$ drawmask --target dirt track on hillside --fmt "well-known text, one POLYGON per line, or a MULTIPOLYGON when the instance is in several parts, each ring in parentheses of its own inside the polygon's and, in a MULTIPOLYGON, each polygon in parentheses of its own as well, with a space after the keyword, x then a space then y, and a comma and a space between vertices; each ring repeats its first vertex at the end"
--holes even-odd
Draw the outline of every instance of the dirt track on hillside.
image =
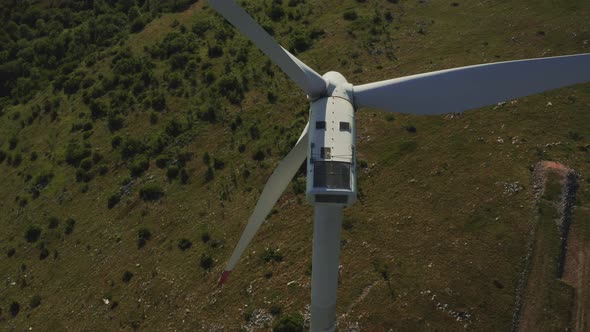
MULTIPOLYGON (((577 176, 573 169, 556 162, 544 161, 538 163, 535 167, 533 177, 533 186, 536 190, 535 197, 535 204, 543 196, 548 172, 553 172, 560 176, 562 185, 561 200, 559 210, 561 217, 559 222, 560 232, 563 243, 561 252, 558 258, 559 264, 557 278, 561 277, 561 281, 565 282, 575 289, 575 297, 571 325, 575 331, 589 331, 590 311, 586 309, 590 303, 590 295, 587 281, 590 276, 590 250, 583 237, 576 231, 583 220, 577 220, 572 223, 571 217, 574 206, 577 183, 577 176)), ((528 288, 531 286, 525 286, 521 295, 525 297, 522 304, 518 326, 518 331, 532 331, 536 329, 536 323, 534 317, 537 304, 533 303, 527 303, 526 295, 536 291, 528 288)), ((542 268, 537 267, 537 271, 543 271, 547 272, 550 266, 544 266, 550 261, 537 257, 542 263, 542 268)), ((535 284, 534 280, 541 276, 528 275, 526 285, 535 284)))

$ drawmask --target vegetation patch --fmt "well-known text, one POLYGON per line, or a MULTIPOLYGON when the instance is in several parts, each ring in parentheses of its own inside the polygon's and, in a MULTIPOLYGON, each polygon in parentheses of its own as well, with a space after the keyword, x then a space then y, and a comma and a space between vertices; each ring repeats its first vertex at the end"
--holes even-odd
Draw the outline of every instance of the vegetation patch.
POLYGON ((146 184, 142 189, 141 187, 139 194, 140 198, 144 200, 145 201, 156 201, 160 199, 160 198, 164 196, 164 192, 162 188, 158 184, 154 183, 149 183, 151 184, 146 184))
POLYGON ((192 246, 192 242, 189 240, 185 238, 183 238, 179 240, 178 244, 178 248, 183 251, 185 251, 191 248, 192 246))
POLYGON ((140 248, 144 247, 148 240, 149 241, 151 239, 152 235, 149 229, 145 228, 142 228, 138 230, 137 243, 138 248, 140 248))
POLYGON ((200 260, 199 264, 202 269, 209 271, 213 266, 214 262, 212 257, 208 254, 202 254, 200 260))
POLYGON ((41 229, 38 227, 34 226, 30 226, 25 233, 24 237, 28 243, 33 243, 37 241, 40 237, 41 235, 41 229))

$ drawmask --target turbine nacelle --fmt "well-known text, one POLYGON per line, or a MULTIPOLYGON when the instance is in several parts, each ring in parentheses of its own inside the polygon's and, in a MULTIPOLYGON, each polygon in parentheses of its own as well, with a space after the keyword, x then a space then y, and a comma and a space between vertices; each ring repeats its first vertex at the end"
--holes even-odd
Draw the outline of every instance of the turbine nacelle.
POLYGON ((355 114, 352 99, 352 85, 346 82, 343 76, 336 72, 329 72, 323 76, 328 83, 328 90, 329 96, 321 98, 311 103, 309 120, 307 166, 307 200, 312 205, 351 206, 356 200, 356 181, 355 114))

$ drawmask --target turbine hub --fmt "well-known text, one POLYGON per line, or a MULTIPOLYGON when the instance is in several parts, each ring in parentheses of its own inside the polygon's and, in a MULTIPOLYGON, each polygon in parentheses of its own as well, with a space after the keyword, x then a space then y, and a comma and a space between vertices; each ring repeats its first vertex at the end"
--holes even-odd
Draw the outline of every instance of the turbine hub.
POLYGON ((353 88, 352 84, 348 83, 344 76, 339 73, 334 71, 330 71, 323 75, 323 78, 326 80, 327 84, 325 97, 332 97, 341 98, 346 100, 354 106, 353 97, 353 88))

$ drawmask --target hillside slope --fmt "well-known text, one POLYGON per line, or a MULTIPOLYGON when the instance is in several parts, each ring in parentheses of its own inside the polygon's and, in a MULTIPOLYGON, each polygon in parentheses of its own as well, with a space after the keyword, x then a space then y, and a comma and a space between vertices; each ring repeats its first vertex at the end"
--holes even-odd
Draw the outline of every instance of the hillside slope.
MULTIPOLYGON (((264 325, 264 316, 274 321, 305 312, 310 300, 312 208, 305 204, 303 177, 295 178, 222 290, 215 284, 270 173, 295 142, 307 120, 305 97, 284 74, 201 1, 166 1, 170 7, 152 8, 152 1, 98 2, 86 9, 83 1, 39 1, 28 7, 1 11, 15 23, 2 27, 1 72, 14 75, 2 82, 0 121, 0 251, 0 328, 12 330, 227 330, 264 325)), ((590 207, 590 84, 583 84, 495 106, 446 116, 409 116, 364 109, 357 113, 360 200, 345 212, 338 298, 339 327, 359 326, 363 330, 509 330, 513 324, 517 290, 536 216, 531 170, 538 160, 556 160, 582 175, 572 225, 587 247, 590 233, 585 211, 590 207)), ((350 1, 249 1, 245 8, 279 41, 320 73, 337 69, 352 83, 363 83, 427 71, 495 61, 590 52, 590 4, 586 1, 350 1)))

